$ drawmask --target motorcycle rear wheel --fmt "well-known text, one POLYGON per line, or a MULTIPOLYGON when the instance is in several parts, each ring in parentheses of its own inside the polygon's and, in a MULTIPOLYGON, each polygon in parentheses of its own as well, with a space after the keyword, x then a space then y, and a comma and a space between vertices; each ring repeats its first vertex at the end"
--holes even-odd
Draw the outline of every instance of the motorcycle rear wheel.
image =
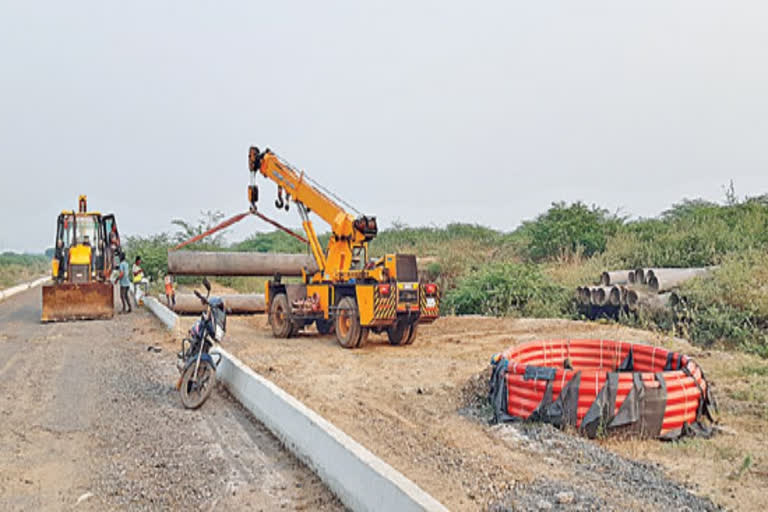
POLYGON ((193 382, 193 377, 195 370, 195 364, 190 364, 183 373, 180 388, 180 393, 181 401, 185 408, 192 409, 197 409, 207 400, 215 386, 216 380, 216 371, 212 364, 208 361, 200 361, 197 375, 197 379, 193 382))

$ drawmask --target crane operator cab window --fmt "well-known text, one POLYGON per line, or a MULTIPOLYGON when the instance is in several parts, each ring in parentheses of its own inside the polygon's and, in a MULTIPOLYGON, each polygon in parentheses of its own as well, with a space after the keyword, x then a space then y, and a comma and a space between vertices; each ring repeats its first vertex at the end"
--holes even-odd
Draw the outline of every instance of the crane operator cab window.
POLYGON ((367 252, 365 247, 354 247, 353 251, 350 268, 350 270, 363 270, 367 259, 367 252))

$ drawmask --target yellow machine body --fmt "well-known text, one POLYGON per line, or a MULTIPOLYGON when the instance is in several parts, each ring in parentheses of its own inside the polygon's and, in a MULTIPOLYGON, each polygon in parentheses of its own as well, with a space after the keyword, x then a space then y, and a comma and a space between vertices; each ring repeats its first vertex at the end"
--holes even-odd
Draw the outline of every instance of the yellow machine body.
POLYGON ((42 311, 41 318, 42 322, 94 319, 111 319, 114 313, 114 289, 109 277, 116 258, 108 239, 113 226, 117 233, 114 215, 103 216, 98 212, 88 212, 87 207, 87 197, 81 194, 78 199, 78 211, 65 210, 58 216, 54 256, 51 265, 53 283, 42 288, 42 311))

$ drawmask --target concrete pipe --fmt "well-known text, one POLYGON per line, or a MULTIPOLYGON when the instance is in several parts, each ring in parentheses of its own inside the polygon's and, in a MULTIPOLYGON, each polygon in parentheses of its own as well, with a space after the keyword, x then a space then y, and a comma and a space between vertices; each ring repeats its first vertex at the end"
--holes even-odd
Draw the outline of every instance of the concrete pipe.
POLYGON ((661 269, 653 269, 649 270, 650 277, 648 279, 648 285, 651 290, 658 293, 668 291, 683 284, 688 281, 697 277, 704 276, 710 273, 713 267, 700 267, 698 268, 685 268, 673 269, 669 268, 661 269))
POLYGON ((647 284, 647 277, 643 268, 637 268, 634 272, 634 277, 635 279, 634 284, 647 284))
MULTIPOLYGON (((241 295, 226 295, 220 296, 224 303, 227 312, 231 314, 257 314, 265 312, 265 300, 263 294, 245 294, 241 295)), ((204 310, 204 306, 196 296, 192 294, 178 294, 176 297, 176 304, 172 308, 176 313, 184 315, 192 315, 199 314, 204 310)), ((166 304, 165 297, 161 297, 160 301, 166 304)))
POLYGON ((168 273, 179 275, 236 276, 270 276, 277 274, 284 276, 301 276, 302 269, 306 268, 308 273, 313 273, 317 271, 317 266, 313 256, 302 254, 288 254, 245 252, 207 252, 185 251, 170 251, 168 255, 168 273))
POLYGON ((594 287, 590 289, 591 304, 598 306, 605 306, 609 305, 616 306, 620 305, 621 299, 621 293, 619 287, 594 287))
POLYGON ((617 306, 621 305, 621 288, 617 286, 613 286, 608 293, 608 303, 613 306, 617 306))
POLYGON ((640 294, 638 302, 638 310, 642 310, 650 312, 660 312, 669 309, 671 294, 669 293, 665 293, 661 294, 640 294))
POLYGON ((639 295, 637 291, 629 289, 631 290, 627 290, 626 301, 625 299, 625 304, 630 311, 637 311, 639 299, 639 295))
POLYGON ((607 301, 607 295, 605 291, 602 287, 594 287, 590 289, 591 297, 591 304, 597 306, 604 306, 607 301))
POLYGON ((600 284, 604 286, 617 285, 627 284, 629 281, 629 270, 619 270, 615 271, 606 271, 601 274, 600 280, 600 284))
POLYGON ((633 270, 628 272, 628 280, 629 284, 635 284, 636 280, 635 275, 635 271, 633 270))

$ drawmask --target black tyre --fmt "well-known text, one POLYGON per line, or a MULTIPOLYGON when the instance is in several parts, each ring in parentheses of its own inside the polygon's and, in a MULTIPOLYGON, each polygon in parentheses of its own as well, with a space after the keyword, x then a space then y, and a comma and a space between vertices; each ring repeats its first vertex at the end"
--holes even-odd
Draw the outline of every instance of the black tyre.
POLYGON ((404 344, 408 345, 412 344, 415 340, 417 333, 418 323, 413 323, 410 327, 409 332, 404 344))
POLYGON ((361 348, 365 346, 367 343, 369 337, 370 331, 370 329, 365 327, 361 327, 361 334, 357 344, 357 348, 361 348))
POLYGON ((299 323, 293 322, 291 324, 291 331, 289 335, 289 337, 293 337, 298 336, 301 329, 303 328, 304 324, 303 322, 299 323))
POLYGON ((281 292, 272 299, 270 307, 270 323, 272 327, 273 335, 278 338, 289 338, 294 332, 294 326, 290 319, 287 296, 281 292))
POLYGON ((405 343, 410 332, 410 327, 407 323, 396 320, 392 325, 387 328, 387 334, 390 344, 396 346, 400 345, 405 343))
POLYGON ((331 334, 334 330, 334 323, 333 319, 317 319, 316 322, 316 328, 320 334, 325 335, 331 334))
POLYGON ((359 321, 359 314, 356 302, 350 297, 344 297, 339 301, 334 323, 337 342, 343 347, 351 349, 359 346, 363 333, 363 329, 359 321))
POLYGON ((185 408, 192 409, 197 409, 207 400, 215 386, 216 380, 216 374, 215 369, 211 363, 207 361, 201 361, 197 370, 197 378, 193 379, 195 372, 195 364, 190 364, 183 373, 180 388, 180 393, 181 401, 185 408))

